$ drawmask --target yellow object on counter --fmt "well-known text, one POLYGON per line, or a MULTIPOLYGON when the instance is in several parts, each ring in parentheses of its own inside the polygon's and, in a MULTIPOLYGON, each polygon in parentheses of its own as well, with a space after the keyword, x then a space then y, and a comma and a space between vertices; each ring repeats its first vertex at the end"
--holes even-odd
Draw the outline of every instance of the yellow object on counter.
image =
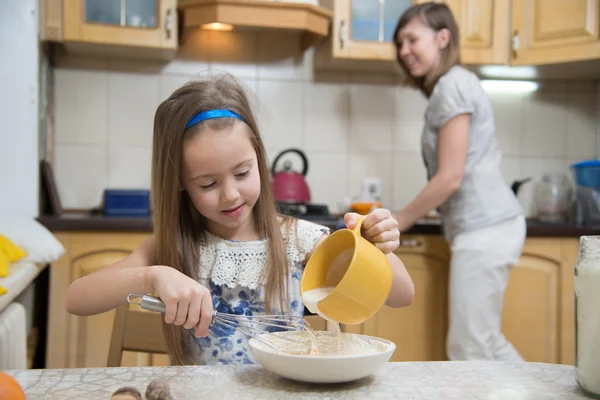
POLYGON ((330 293, 315 305, 327 320, 349 325, 359 324, 369 319, 384 305, 390 293, 393 282, 393 272, 390 262, 384 253, 361 235, 361 227, 365 217, 361 216, 357 220, 354 229, 341 229, 335 232, 321 242, 307 262, 301 281, 301 294, 319 288, 333 287, 330 293))
POLYGON ((1 296, 8 292, 8 290, 2 286, 0 284, 0 296, 1 296))
POLYGON ((24 250, 14 244, 10 239, 5 236, 0 234, 0 277, 4 277, 8 276, 9 268, 10 263, 15 262, 26 256, 27 254, 24 250))

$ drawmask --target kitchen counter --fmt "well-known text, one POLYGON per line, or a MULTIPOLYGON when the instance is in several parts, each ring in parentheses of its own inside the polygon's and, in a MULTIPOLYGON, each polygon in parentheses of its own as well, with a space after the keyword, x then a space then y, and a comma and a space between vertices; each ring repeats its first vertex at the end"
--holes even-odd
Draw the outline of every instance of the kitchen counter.
POLYGON ((234 398, 239 399, 292 399, 301 398, 322 399, 330 398, 351 399, 378 398, 425 400, 442 399, 472 400, 476 399, 571 400, 587 398, 576 384, 573 366, 536 363, 508 363, 488 361, 464 361, 460 362, 424 362, 388 363, 375 375, 350 383, 327 385, 306 384, 284 379, 266 371, 257 365, 235 366, 163 367, 63 369, 8 371, 24 389, 29 400, 46 399, 97 399, 107 400, 116 389, 125 386, 134 386, 144 395, 147 386, 153 379, 168 379, 174 399, 234 398))
MULTIPOLYGON (((53 232, 68 231, 122 232, 152 232, 152 220, 148 217, 105 217, 101 215, 80 214, 65 214, 61 216, 41 216, 36 219, 47 228, 53 232)), ((600 228, 592 228, 571 224, 558 224, 544 223, 530 218, 527 222, 527 237, 577 237, 585 235, 600 235, 600 228)), ((441 229, 439 221, 433 220, 422 220, 404 234, 426 234, 441 235, 441 229)), ((311 221, 327 226, 334 230, 344 225, 341 217, 331 216, 333 217, 310 217, 311 221)))

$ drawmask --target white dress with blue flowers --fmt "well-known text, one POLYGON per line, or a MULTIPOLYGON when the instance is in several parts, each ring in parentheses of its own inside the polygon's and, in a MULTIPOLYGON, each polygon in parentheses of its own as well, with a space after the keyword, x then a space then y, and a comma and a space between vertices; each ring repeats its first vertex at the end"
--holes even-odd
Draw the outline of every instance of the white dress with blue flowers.
MULTIPOLYGON (((263 283, 259 280, 267 262, 268 248, 266 239, 246 242, 227 240, 206 232, 206 240, 202 242, 200 253, 200 283, 211 290, 214 310, 224 313, 249 316, 265 314, 264 304, 263 283)), ((302 274, 302 262, 320 237, 330 231, 325 227, 300 219, 289 229, 281 227, 290 270, 290 275, 287 286, 290 305, 288 313, 303 317, 304 307, 300 293, 300 281, 302 274)), ((235 329, 216 323, 211 328, 207 338, 197 338, 192 335, 194 341, 199 347, 200 364, 251 364, 255 363, 251 352, 248 347, 248 337, 235 329)), ((282 312, 279 310, 272 310, 269 314, 282 312)))

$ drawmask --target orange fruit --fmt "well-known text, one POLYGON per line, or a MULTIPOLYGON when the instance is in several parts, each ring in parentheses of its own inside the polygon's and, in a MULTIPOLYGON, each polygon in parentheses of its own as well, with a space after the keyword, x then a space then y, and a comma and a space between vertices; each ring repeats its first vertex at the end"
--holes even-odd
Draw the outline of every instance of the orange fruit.
POLYGON ((21 387, 18 383, 12 376, 0 371, 0 400, 26 400, 27 398, 25 393, 21 387))

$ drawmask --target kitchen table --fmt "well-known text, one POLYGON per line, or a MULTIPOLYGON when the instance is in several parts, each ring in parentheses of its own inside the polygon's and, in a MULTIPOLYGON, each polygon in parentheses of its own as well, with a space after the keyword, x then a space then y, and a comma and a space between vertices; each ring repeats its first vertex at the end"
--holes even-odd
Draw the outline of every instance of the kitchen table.
POLYGON ((97 399, 108 400, 115 390, 123 386, 135 386, 143 395, 148 384, 155 379, 168 379, 174 399, 290 399, 294 398, 311 399, 401 399, 520 400, 587 399, 576 384, 574 367, 568 365, 533 363, 510 363, 490 361, 467 361, 447 362, 410 362, 388 363, 374 375, 358 381, 342 384, 307 384, 284 379, 266 371, 256 365, 236 366, 158 367, 62 369, 8 371, 24 388, 29 400, 44 399, 97 399))

